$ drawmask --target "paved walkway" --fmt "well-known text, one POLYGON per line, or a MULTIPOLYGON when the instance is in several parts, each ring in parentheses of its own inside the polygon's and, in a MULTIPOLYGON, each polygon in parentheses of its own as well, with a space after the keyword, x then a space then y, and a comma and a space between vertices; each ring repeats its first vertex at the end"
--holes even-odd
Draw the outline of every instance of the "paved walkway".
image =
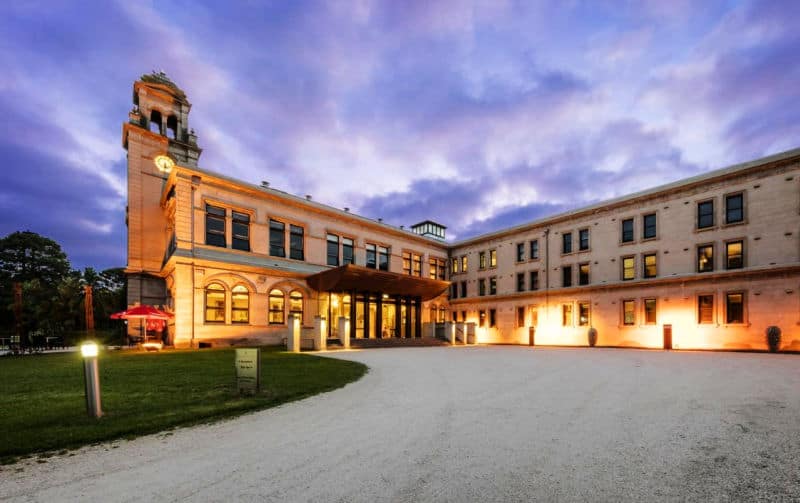
POLYGON ((43 465, 29 460, 21 471, 14 467, 0 467, 0 497, 28 501, 384 501, 659 500, 800 499, 800 357, 792 355, 669 352, 603 349, 534 349, 522 347, 373 349, 334 355, 369 364, 370 374, 341 390, 225 422, 83 449, 73 456, 56 456, 43 465))

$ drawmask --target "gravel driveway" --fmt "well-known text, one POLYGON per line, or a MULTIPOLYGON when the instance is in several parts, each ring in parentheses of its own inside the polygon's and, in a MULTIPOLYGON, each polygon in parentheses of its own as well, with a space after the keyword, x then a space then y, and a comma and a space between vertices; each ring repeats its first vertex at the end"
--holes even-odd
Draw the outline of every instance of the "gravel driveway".
POLYGON ((86 448, 71 456, 56 456, 43 463, 32 461, 0 468, 0 499, 28 501, 359 501, 682 500, 792 500, 800 498, 800 355, 671 352, 603 349, 552 349, 517 347, 459 347, 392 349, 332 353, 336 357, 366 362, 371 371, 361 380, 337 391, 220 423, 86 448))

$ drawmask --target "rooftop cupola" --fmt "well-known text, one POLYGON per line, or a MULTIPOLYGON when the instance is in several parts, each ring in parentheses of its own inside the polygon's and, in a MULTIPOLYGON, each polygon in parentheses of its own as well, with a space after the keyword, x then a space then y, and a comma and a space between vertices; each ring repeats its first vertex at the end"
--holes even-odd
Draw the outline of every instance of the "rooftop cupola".
POLYGON ((426 220, 411 226, 411 231, 422 236, 444 241, 445 239, 445 234, 446 226, 440 224, 430 220, 426 220))

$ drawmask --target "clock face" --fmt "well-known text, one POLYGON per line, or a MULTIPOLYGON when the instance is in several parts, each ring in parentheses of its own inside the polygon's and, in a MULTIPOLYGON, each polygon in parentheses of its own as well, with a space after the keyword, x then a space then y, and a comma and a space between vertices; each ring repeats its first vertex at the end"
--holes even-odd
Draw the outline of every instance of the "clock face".
POLYGON ((174 161, 167 155, 159 155, 154 158, 154 162, 158 170, 165 173, 169 173, 175 165, 174 161))

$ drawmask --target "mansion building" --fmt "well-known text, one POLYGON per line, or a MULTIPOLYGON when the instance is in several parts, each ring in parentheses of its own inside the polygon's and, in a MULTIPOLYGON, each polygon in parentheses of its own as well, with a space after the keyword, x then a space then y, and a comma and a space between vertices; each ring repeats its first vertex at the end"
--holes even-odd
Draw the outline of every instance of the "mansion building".
MULTIPOLYGON (((473 324, 477 343, 586 346, 592 328, 599 346, 689 349, 767 349, 765 330, 771 324, 782 328, 782 349, 800 350, 800 149, 714 171, 631 195, 453 243, 445 241, 445 227, 429 220, 405 229, 281 191, 264 182, 255 185, 197 167, 201 151, 188 121, 191 105, 184 93, 162 73, 153 73, 133 83, 133 109, 122 129, 128 168, 128 302, 163 306, 176 315, 167 328, 167 343, 179 347, 242 344, 281 344, 287 337, 289 316, 298 317, 304 337, 322 329, 329 339, 338 339, 344 329, 352 339, 409 338, 435 334, 433 327, 448 321, 473 324)), ((139 330, 132 320, 129 330, 139 330)))

